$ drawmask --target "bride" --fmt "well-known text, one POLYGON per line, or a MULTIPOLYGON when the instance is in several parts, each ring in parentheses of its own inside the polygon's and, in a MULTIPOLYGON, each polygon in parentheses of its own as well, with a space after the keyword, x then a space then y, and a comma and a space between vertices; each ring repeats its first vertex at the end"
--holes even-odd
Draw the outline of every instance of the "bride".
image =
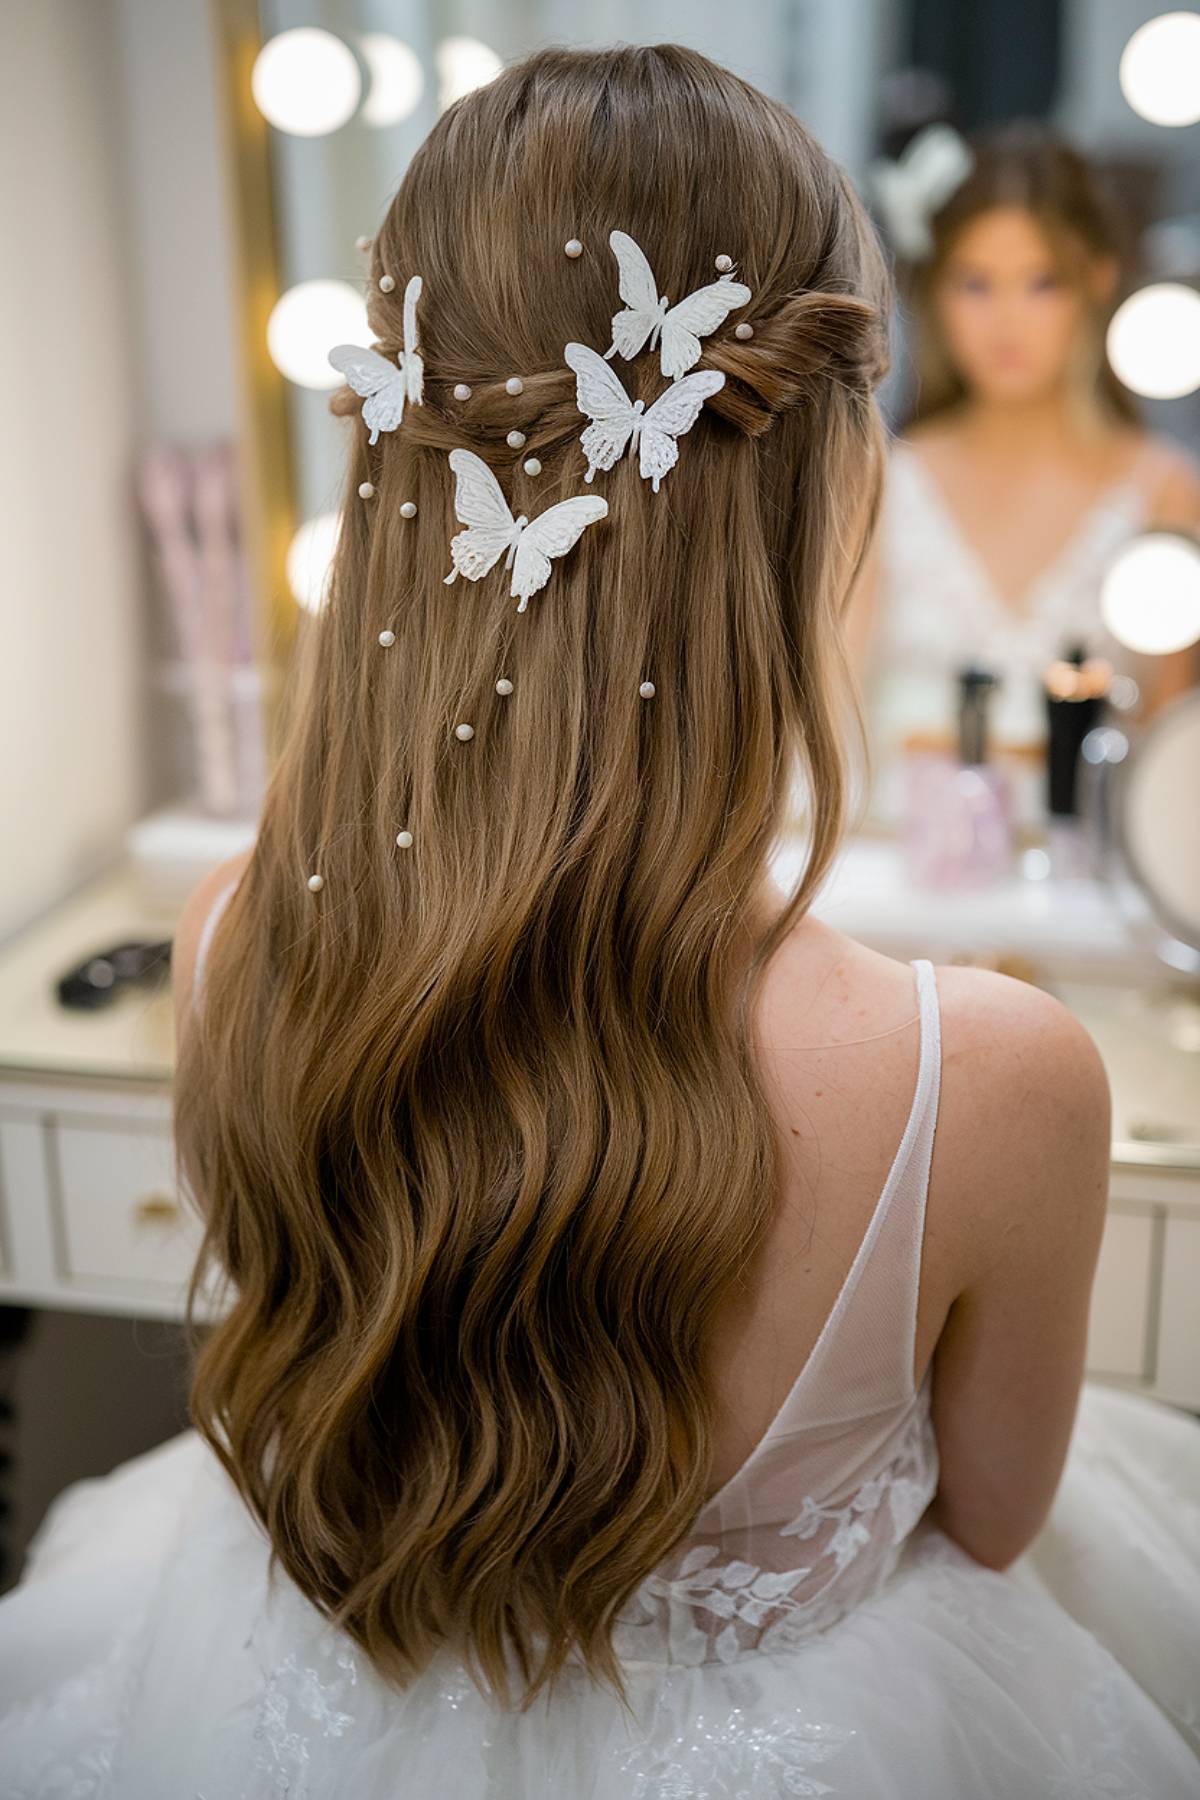
POLYGON ((301 686, 253 852, 202 883, 178 927, 176 1124, 181 1174, 202 1216, 190 1430, 55 1501, 0 1612, 0 1794, 148 1799, 730 1800, 802 1795, 894 1800, 1090 1795, 1184 1800, 1200 1779, 1200 1428, 1179 1412, 1080 1384, 1089 1293, 1106 1211, 1110 1096, 1095 1044, 1058 1001, 1005 975, 876 955, 810 916, 846 823, 841 609, 877 505, 884 438, 873 392, 886 369, 888 271, 850 183, 788 111, 690 49, 541 50, 450 107, 410 164, 373 244, 369 311, 380 363, 345 355, 349 446, 343 525, 325 609, 307 625, 301 686), (799 771, 808 789, 808 865, 794 893, 773 886, 769 867, 799 771))
POLYGON ((1143 425, 1137 402, 1106 361, 1104 333, 1122 288, 1124 242, 1117 214, 1085 157, 1046 127, 1023 120, 981 132, 968 143, 937 126, 941 188, 898 208, 895 195, 916 143, 900 164, 882 166, 879 197, 892 220, 911 318, 915 400, 892 446, 879 526, 848 609, 847 633, 865 691, 871 735, 870 807, 875 820, 895 822, 904 815, 903 753, 906 747, 956 744, 957 671, 978 662, 999 678, 991 700, 990 747, 1010 767, 1016 813, 1027 826, 1045 820, 1045 670, 1077 646, 1137 683, 1135 718, 1145 719, 1200 679, 1200 653, 1195 646, 1159 657, 1131 651, 1108 630, 1101 609, 1102 580, 1120 546, 1145 529, 1200 530, 1200 467, 1189 451, 1143 425))

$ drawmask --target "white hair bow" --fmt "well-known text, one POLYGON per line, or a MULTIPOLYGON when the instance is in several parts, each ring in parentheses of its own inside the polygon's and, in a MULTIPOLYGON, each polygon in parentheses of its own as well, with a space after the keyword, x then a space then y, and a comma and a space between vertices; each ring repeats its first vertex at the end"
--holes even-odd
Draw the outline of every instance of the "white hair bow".
POLYGON ((898 160, 877 159, 869 170, 875 197, 891 240, 900 254, 910 261, 926 259, 933 247, 929 218, 948 200, 974 166, 974 154, 962 136, 949 124, 933 123, 915 135, 898 160))

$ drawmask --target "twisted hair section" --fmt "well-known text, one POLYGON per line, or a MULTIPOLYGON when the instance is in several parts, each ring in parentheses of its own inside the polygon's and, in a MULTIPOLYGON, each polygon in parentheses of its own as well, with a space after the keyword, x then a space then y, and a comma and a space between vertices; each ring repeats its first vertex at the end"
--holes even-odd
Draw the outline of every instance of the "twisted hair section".
MULTIPOLYGON (((758 1056, 757 1001, 767 964, 826 876, 845 827, 845 670, 838 616, 865 502, 878 484, 881 429, 871 390, 885 356, 888 270, 850 184, 790 113, 694 51, 665 45, 537 52, 449 108, 412 161, 374 240, 372 325, 395 354, 405 279, 418 271, 425 398, 369 447, 355 396, 336 394, 349 445, 342 523, 325 606, 305 621, 287 739, 269 789, 255 852, 209 946, 204 1007, 187 1025, 175 1073, 180 1170, 206 1222, 192 1293, 217 1276, 226 1304, 196 1347, 192 1416, 269 1535, 273 1562, 401 1688, 449 1648, 498 1701, 526 1706, 572 1662, 623 1692, 611 1629, 643 1580, 687 1533, 707 1494, 718 1397, 710 1353, 717 1318, 746 1291, 778 1191, 776 1127, 758 1056), (724 252, 753 291, 750 340, 712 333, 699 365, 727 373, 656 495, 628 457, 595 481, 610 505, 519 616, 502 573, 445 587, 455 515, 446 452, 465 444, 492 465, 515 512, 583 490, 574 381, 561 356, 571 339, 605 350, 618 301, 608 231, 631 232, 673 301, 703 285, 724 252), (770 858, 800 799, 808 863, 787 908, 772 920, 760 906, 770 858)), ((652 400, 664 385, 657 355, 615 364, 632 398, 652 400)))

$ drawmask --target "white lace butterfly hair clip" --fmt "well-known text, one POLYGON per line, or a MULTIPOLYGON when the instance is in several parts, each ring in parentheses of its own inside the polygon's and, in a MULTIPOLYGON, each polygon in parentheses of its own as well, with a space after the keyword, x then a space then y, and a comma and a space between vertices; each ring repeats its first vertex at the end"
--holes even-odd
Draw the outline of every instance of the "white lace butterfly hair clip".
POLYGON ((456 477, 455 512, 466 529, 452 537, 450 547, 454 568, 444 579, 448 586, 460 575, 475 582, 485 576, 506 551, 505 570, 512 569, 511 597, 519 597, 518 613, 525 611, 530 597, 544 587, 551 574, 552 562, 573 548, 587 525, 608 515, 608 502, 599 496, 575 496, 550 506, 530 521, 524 514, 514 517, 492 470, 479 456, 464 447, 450 451, 448 461, 456 477))
POLYGON ((406 287, 403 306, 403 349, 398 353, 394 364, 374 350, 351 344, 338 345, 328 352, 328 360, 358 395, 366 397, 361 416, 370 431, 369 443, 374 446, 381 431, 393 431, 402 421, 406 402, 423 405, 423 361, 416 349, 416 305, 422 291, 422 277, 413 274, 406 287))
POLYGON ((698 361, 703 349, 698 339, 720 326, 731 311, 745 305, 753 297, 750 289, 727 272, 671 307, 667 297, 659 295, 655 276, 643 251, 627 233, 614 229, 608 238, 619 267, 619 293, 626 306, 612 318, 613 341, 605 356, 606 361, 619 351, 626 360, 632 360, 646 344, 659 348, 662 374, 669 379, 678 379, 698 361))
MULTIPOLYGON (((673 306, 657 292, 657 284, 645 253, 627 233, 614 229, 608 238, 619 267, 619 294, 627 305, 612 318, 613 342, 603 358, 583 343, 567 343, 563 355, 576 376, 577 406, 591 421, 580 437, 588 464, 585 480, 590 484, 597 469, 610 470, 626 450, 639 452, 639 472, 657 494, 662 479, 678 461, 678 439, 694 426, 705 401, 724 386, 725 374, 714 370, 687 373, 702 354, 701 336, 709 334, 752 297, 751 290, 727 272, 673 306), (659 349, 661 370, 672 384, 647 407, 643 399, 632 401, 608 359, 619 353, 630 361, 647 345, 659 349)), ((718 257, 718 267, 732 269, 731 258, 718 257)), ((750 326, 738 330, 749 336, 750 326)))
POLYGON ((577 376, 577 405, 591 420, 579 439, 589 464, 584 480, 590 484, 597 469, 610 470, 627 448, 639 451, 639 472, 657 494, 662 479, 678 461, 677 439, 694 426, 705 400, 725 385, 725 374, 716 370, 697 371, 674 380, 647 409, 642 398, 632 402, 617 374, 594 350, 578 342, 565 346, 565 359, 577 376))

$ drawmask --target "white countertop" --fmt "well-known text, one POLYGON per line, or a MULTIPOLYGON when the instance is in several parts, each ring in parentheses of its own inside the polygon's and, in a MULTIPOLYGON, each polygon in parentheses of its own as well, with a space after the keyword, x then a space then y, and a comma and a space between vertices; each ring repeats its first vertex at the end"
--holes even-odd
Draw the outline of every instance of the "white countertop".
MULTIPOLYGON (((897 957, 928 956, 933 962, 981 961, 1027 974, 1058 995, 1092 1031, 1108 1067, 1114 1100, 1114 1155, 1121 1160, 1200 1166, 1200 991, 1161 965, 1128 928, 1108 889, 1093 881, 1012 878, 996 888, 968 894, 926 894, 903 880, 898 846, 881 838, 848 841, 814 909, 828 924, 897 957)), ((178 909, 147 892, 131 862, 124 862, 71 897, 0 950, 0 1075, 169 1084, 175 1051, 170 989, 127 991, 95 1013, 68 1011, 56 999, 55 983, 70 968, 122 939, 171 937, 178 909)), ((773 864, 777 879, 786 884, 797 876, 799 849, 784 849, 773 864)))

